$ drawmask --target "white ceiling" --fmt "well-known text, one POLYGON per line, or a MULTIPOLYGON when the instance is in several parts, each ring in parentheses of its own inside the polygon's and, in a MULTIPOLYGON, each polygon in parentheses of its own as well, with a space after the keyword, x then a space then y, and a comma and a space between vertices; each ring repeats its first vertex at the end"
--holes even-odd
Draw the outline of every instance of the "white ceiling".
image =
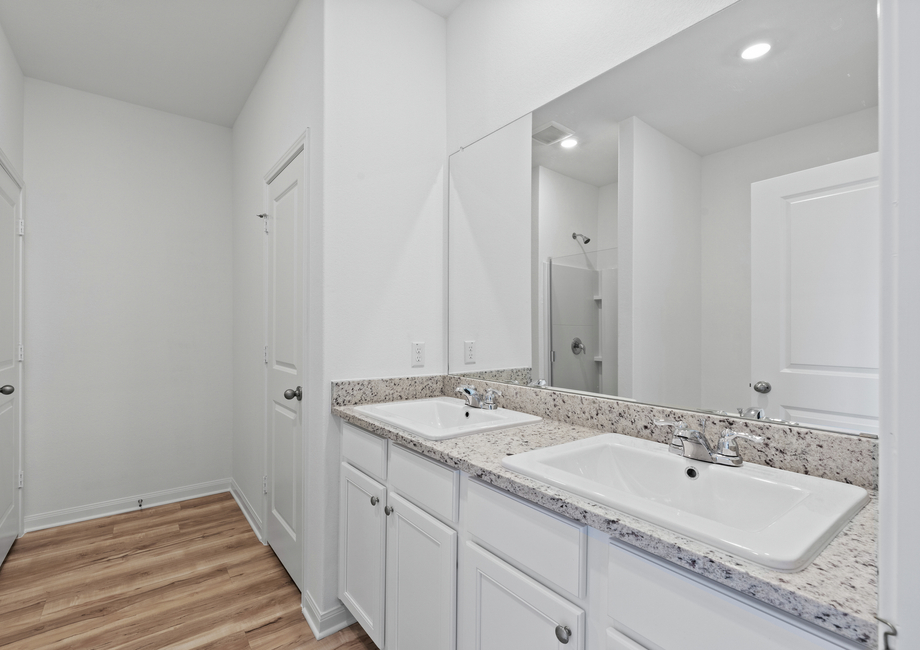
POLYGON ((876 0, 743 0, 536 110, 533 115, 534 127, 554 120, 574 130, 580 144, 572 149, 561 149, 559 145, 534 145, 534 163, 600 187, 617 179, 618 122, 633 115, 702 156, 878 105, 876 0), (774 50, 758 61, 742 61, 738 55, 745 45, 762 40, 771 41, 774 50))
POLYGON ((233 124, 266 63, 298 0, 0 0, 0 21, 25 76, 225 126, 233 124))
POLYGON ((451 14, 456 7, 460 5, 463 0, 414 0, 419 4, 440 15, 446 18, 451 14))

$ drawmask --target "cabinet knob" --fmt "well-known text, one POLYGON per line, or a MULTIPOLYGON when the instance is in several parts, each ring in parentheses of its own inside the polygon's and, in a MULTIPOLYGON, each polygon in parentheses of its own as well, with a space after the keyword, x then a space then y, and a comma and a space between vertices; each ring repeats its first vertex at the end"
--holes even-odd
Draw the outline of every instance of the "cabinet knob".
POLYGON ((11 385, 5 385, 1 387, 0 388, 0 394, 7 395, 13 394, 15 390, 15 388, 11 385))
POLYGON ((377 505, 379 501, 378 497, 374 496, 371 496, 370 498, 370 502, 372 506, 376 506, 377 505))
POLYGON ((299 401, 303 400, 302 399, 302 387, 298 385, 296 389, 288 389, 284 391, 283 395, 287 400, 291 400, 295 398, 299 401))
POLYGON ((555 633, 556 637, 560 643, 564 644, 568 643, 571 637, 571 630, 566 626, 561 625, 557 625, 555 629, 555 633))
POLYGON ((385 506, 384 510, 386 515, 388 516, 394 512, 394 509, 390 506, 385 506))

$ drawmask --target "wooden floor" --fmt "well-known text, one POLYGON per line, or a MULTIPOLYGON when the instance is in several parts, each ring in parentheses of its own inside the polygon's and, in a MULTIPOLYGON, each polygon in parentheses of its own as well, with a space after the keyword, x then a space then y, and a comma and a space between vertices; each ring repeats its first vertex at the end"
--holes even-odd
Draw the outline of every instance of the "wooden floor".
POLYGON ((313 650, 377 650, 357 624, 317 642, 302 614, 300 593, 271 550, 258 541, 231 495, 226 493, 30 533, 17 540, 0 570, 0 649, 163 650, 167 649, 248 650, 296 649, 313 650))

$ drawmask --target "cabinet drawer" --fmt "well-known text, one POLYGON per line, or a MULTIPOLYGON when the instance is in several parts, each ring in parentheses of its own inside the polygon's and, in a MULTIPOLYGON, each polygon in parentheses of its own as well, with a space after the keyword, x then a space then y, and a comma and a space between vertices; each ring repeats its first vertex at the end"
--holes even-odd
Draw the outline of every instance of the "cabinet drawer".
POLYGON ((587 526, 537 508, 475 481, 468 481, 465 517, 467 530, 484 543, 562 589, 579 598, 585 597, 586 587, 587 526))
POLYGON ((848 646, 839 645, 748 604, 614 544, 608 545, 608 613, 618 630, 643 643, 635 647, 646 645, 664 650, 679 650, 690 647, 718 650, 838 650, 848 646))
POLYGON ((386 458, 386 439, 380 437, 362 430, 348 423, 343 423, 342 455, 348 462, 381 481, 385 480, 387 475, 386 458))
POLYGON ((390 445, 388 468, 390 487, 398 493, 429 512, 448 521, 456 522, 458 518, 459 488, 459 470, 455 470, 396 445, 390 445))

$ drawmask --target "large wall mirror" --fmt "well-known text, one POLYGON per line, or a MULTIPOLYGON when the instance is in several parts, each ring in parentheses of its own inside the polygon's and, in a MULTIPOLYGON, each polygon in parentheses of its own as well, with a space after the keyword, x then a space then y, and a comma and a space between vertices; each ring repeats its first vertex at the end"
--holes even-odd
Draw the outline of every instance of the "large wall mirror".
POLYGON ((550 386, 654 404, 797 423, 808 427, 854 432, 878 432, 879 238, 878 204, 877 17, 875 0, 743 0, 450 156, 449 243, 449 373, 523 384, 544 380, 550 386), (758 56, 747 48, 763 42, 771 48, 758 56))

